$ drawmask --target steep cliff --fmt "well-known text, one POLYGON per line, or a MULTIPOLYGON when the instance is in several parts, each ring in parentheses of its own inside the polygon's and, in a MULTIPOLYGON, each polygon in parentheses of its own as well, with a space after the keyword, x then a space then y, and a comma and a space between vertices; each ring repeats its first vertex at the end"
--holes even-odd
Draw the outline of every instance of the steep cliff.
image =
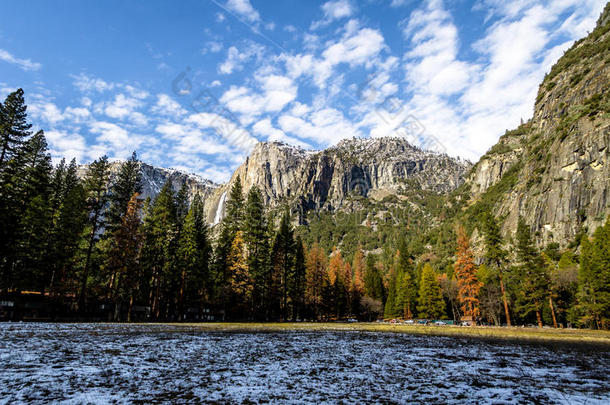
POLYGON ((226 194, 239 175, 246 192, 255 185, 262 191, 267 205, 273 208, 286 203, 294 212, 303 214, 311 210, 334 210, 343 206, 349 196, 356 195, 368 197, 377 200, 396 193, 402 188, 415 188, 445 194, 455 189, 463 183, 464 176, 471 167, 470 163, 444 155, 418 149, 401 138, 346 139, 337 145, 322 151, 308 151, 276 142, 258 144, 248 158, 235 172, 230 182, 216 190, 211 198, 206 201, 207 216, 210 223, 216 223, 222 216, 226 194))
POLYGON ((564 246, 585 229, 593 230, 602 223, 610 211, 610 164, 609 160, 610 126, 610 6, 606 6, 595 30, 585 38, 576 42, 560 59, 547 75, 540 87, 532 119, 515 130, 507 132, 500 140, 475 166, 469 175, 466 184, 471 193, 471 208, 485 204, 502 220, 504 233, 514 232, 520 214, 532 227, 540 243, 556 242, 564 246))

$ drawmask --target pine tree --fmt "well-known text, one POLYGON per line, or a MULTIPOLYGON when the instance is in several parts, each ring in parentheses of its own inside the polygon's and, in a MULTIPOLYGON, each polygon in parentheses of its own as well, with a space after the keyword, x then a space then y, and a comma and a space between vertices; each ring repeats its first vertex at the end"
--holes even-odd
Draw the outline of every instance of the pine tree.
POLYGON ((382 277, 374 256, 368 254, 366 263, 365 284, 365 295, 380 301, 384 303, 386 299, 386 293, 382 277))
POLYGON ((175 197, 169 180, 164 186, 150 208, 148 213, 144 220, 144 243, 142 255, 142 260, 150 273, 151 285, 152 290, 149 295, 153 315, 156 319, 173 317, 174 303, 173 295, 178 291, 179 278, 175 270, 176 262, 176 253, 178 233, 176 216, 175 197))
POLYGON ((203 316, 203 306, 206 299, 208 283, 208 270, 209 251, 207 237, 207 225, 203 219, 203 208, 200 196, 197 194, 194 198, 193 203, 184 220, 177 247, 178 267, 181 272, 179 298, 179 313, 180 319, 185 319, 186 309, 187 305, 196 305, 199 309, 199 317, 203 316))
POLYGON ((248 266, 254 282, 253 299, 253 303, 257 318, 264 319, 267 315, 268 298, 270 293, 268 290, 268 284, 267 280, 270 276, 270 266, 269 262, 270 250, 270 246, 268 234, 268 226, 266 218, 262 195, 258 187, 254 186, 250 190, 248 194, 245 210, 244 231, 244 237, 248 252, 248 266))
POLYGON ((421 277, 417 309, 420 318, 433 319, 437 319, 441 317, 445 314, 445 305, 442 294, 442 291, 435 272, 432 268, 429 263, 426 263, 423 268, 421 277))
POLYGON ((407 245, 404 241, 400 244, 400 248, 397 253, 397 274, 396 301, 395 305, 399 314, 407 319, 412 319, 415 313, 418 290, 417 289, 417 277, 415 273, 415 269, 408 255, 407 245))
MULTIPOLYGON (((507 294, 505 284, 505 274, 508 262, 507 253, 502 246, 503 242, 499 226, 494 216, 488 213, 485 220, 485 246, 486 244, 485 261, 489 266, 493 273, 492 274, 497 276, 501 292, 507 326, 511 327, 511 322, 507 294)), ((490 276, 490 281, 493 279, 490 276)))
POLYGON ((4 170, 6 163, 10 160, 15 157, 22 145, 31 134, 30 130, 32 125, 27 122, 27 107, 24 101, 24 91, 20 88, 9 94, 6 98, 3 104, 0 104, 0 172, 4 170))
POLYGON ((62 159, 59 164, 55 168, 51 181, 50 201, 49 203, 51 216, 55 217, 60 207, 62 200, 64 192, 64 182, 65 180, 67 167, 66 166, 65 159, 62 159))
POLYGON ((209 274, 211 255, 211 248, 209 232, 209 228, 204 215, 204 205, 200 195, 196 193, 191 206, 196 237, 195 237, 198 253, 199 263, 193 276, 192 285, 194 286, 193 291, 196 291, 199 303, 200 312, 203 316, 203 305, 209 302, 211 295, 210 274, 209 274))
POLYGON ((238 175, 232 187, 226 205, 226 217, 225 225, 230 228, 230 232, 234 234, 239 230, 243 230, 244 210, 244 201, 243 190, 240 177, 238 175))
MULTIPOLYGON (((554 329, 558 327, 557 319, 554 301, 557 297, 558 292, 555 283, 552 281, 553 277, 557 270, 557 266, 553 259, 546 253, 550 250, 546 249, 541 254, 544 263, 547 269, 547 273, 549 278, 548 295, 548 301, 554 329)), ((560 254, 556 252, 557 254, 552 257, 556 257, 560 254)))
POLYGON ((62 182, 63 186, 59 198, 59 206, 52 218, 51 240, 49 246, 53 263, 53 272, 56 284, 49 287, 59 288, 62 293, 77 293, 76 276, 75 272, 79 253, 79 245, 81 241, 81 236, 87 221, 86 202, 85 190, 81 181, 77 174, 77 162, 73 159, 65 172, 64 178, 62 182))
POLYGON ((105 218, 103 213, 109 200, 109 191, 110 165, 106 156, 104 156, 92 162, 84 179, 84 184, 88 216, 88 222, 86 230, 86 244, 85 261, 80 282, 80 288, 78 300, 78 307, 81 312, 84 308, 86 303, 87 291, 87 284, 90 273, 94 251, 99 239, 99 233, 105 224, 105 218))
POLYGON ((528 315, 531 312, 535 312, 537 321, 539 327, 543 327, 542 316, 542 309, 549 292, 549 278, 547 272, 547 268, 541 255, 536 248, 532 239, 529 227, 520 216, 518 223, 517 234, 517 257, 519 264, 518 269, 518 273, 520 281, 520 287, 518 291, 521 303, 520 308, 524 315, 528 315))
POLYGON ((51 225, 50 208, 49 202, 51 189, 50 184, 52 171, 51 158, 47 151, 47 144, 43 132, 39 131, 26 142, 9 164, 19 161, 18 170, 12 183, 13 187, 12 191, 11 204, 15 216, 19 222, 9 234, 11 238, 7 241, 9 246, 14 249, 7 261, 8 266, 13 268, 13 276, 19 288, 31 287, 41 291, 44 289, 45 271, 47 264, 45 258, 48 247, 45 242, 51 225))
POLYGON ((610 329, 610 218, 608 218, 604 226, 598 227, 594 234, 593 245, 593 249, 594 271, 596 275, 592 284, 594 293, 596 296, 596 312, 600 314, 597 316, 599 328, 610 329))
POLYGON ((38 195, 31 199, 28 203, 20 220, 19 228, 20 234, 15 246, 15 256, 16 256, 14 268, 15 273, 10 286, 18 291, 25 290, 31 290, 43 292, 45 287, 46 266, 45 259, 46 248, 45 243, 47 241, 45 236, 50 226, 51 219, 49 215, 48 202, 43 195, 38 195))
POLYGON ((141 193, 141 171, 140 162, 138 161, 136 152, 133 153, 130 159, 122 163, 118 173, 111 188, 110 205, 106 213, 107 219, 107 229, 110 233, 121 226, 122 222, 122 218, 126 211, 129 201, 135 193, 141 193))
POLYGON ((583 324, 606 329, 610 328, 610 217, 604 225, 596 230, 591 242, 588 237, 584 236, 581 243, 581 257, 578 278, 579 289, 578 294, 578 305, 577 310, 581 315, 578 321, 583 324))
POLYGON ((474 262, 474 257, 470 247, 470 241, 463 227, 458 228, 458 237, 457 244, 456 261, 454 265, 454 271, 457 281, 459 290, 458 293, 458 298, 462 306, 461 308, 462 312, 465 316, 471 317, 475 322, 480 313, 478 296, 482 285, 477 278, 477 268, 474 262))
POLYGON ((214 268, 215 288, 215 292, 217 300, 224 308, 226 313, 227 295, 229 293, 228 284, 228 267, 227 262, 233 241, 237 232, 243 229, 244 208, 243 193, 240 177, 238 175, 231 188, 226 204, 226 214, 223 218, 220 224, 220 234, 216 243, 214 268))
POLYGON ((181 227, 189 210, 188 191, 188 185, 184 182, 175 197, 176 215, 177 222, 180 228, 181 227))
MULTIPOLYGON (((0 105, 0 216, 2 223, 0 230, 0 275, 0 290, 13 288, 16 274, 15 261, 17 261, 19 230, 26 209, 36 193, 28 193, 28 179, 37 162, 29 159, 33 156, 43 156, 45 153, 37 154, 34 146, 41 143, 42 131, 37 134, 36 139, 28 138, 31 134, 30 129, 31 125, 26 122, 26 107, 23 100, 23 91, 19 89, 7 97, 5 103, 0 105)), ((43 197, 41 203, 49 203, 43 197)), ((46 141, 43 149, 46 154, 46 141)))
POLYGON ((112 248, 110 252, 109 259, 113 273, 114 282, 112 294, 115 306, 114 317, 114 321, 120 321, 123 305, 128 302, 127 317, 127 321, 131 320, 132 313, 134 302, 137 297, 141 283, 141 277, 140 256, 142 244, 141 222, 140 215, 141 201, 138 193, 134 193, 128 202, 126 210, 121 219, 121 225, 114 230, 112 248))
POLYGON ((289 213, 287 211, 281 219, 280 225, 275 237, 272 249, 272 260, 275 283, 280 299, 279 306, 282 320, 288 319, 288 290, 290 282, 293 278, 294 274, 295 263, 294 259, 295 249, 294 233, 290 221, 289 213))
POLYGON ((397 282, 398 276, 397 271, 394 266, 390 271, 388 283, 388 294, 384 309, 384 318, 395 318, 400 316, 400 312, 397 311, 396 299, 397 293, 397 282))

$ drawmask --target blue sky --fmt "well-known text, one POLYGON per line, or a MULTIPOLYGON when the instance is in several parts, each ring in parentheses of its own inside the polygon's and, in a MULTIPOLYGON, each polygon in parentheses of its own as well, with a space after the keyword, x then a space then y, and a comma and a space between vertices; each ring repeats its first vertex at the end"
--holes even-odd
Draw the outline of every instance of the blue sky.
POLYGON ((0 3, 0 97, 21 86, 26 93, 30 117, 35 126, 45 130, 53 157, 73 157, 84 164, 106 153, 111 159, 125 158, 135 149, 143 161, 199 174, 218 182, 226 181, 257 141, 277 140, 311 149, 320 149, 351 137, 403 136, 416 145, 474 161, 496 142, 502 133, 531 117, 538 85, 550 67, 572 43, 592 30, 606 0, 502 1, 331 0, 326 2, 307 0, 186 0, 178 2, 146 0, 89 2, 91 1, 33 1, 0 3))

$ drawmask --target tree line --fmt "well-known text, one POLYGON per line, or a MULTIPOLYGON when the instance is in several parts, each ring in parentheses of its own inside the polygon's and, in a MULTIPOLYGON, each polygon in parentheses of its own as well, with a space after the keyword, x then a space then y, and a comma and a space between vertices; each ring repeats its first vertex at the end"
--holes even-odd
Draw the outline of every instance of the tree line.
POLYGON ((154 200, 141 198, 140 164, 135 153, 114 171, 106 156, 95 160, 83 174, 74 160, 53 166, 43 131, 31 132, 22 90, 15 91, 0 106, 0 218, 2 222, 0 256, 0 295, 10 297, 33 293, 43 296, 52 312, 90 317, 103 312, 113 320, 308 320, 401 318, 449 319, 500 324, 573 325, 600 328, 610 328, 610 220, 590 237, 583 235, 576 244, 561 251, 556 244, 538 250, 528 225, 521 218, 514 239, 504 240, 495 216, 488 214, 482 224, 484 252, 478 259, 473 252, 469 235, 459 226, 456 232, 456 251, 449 266, 435 269, 430 258, 411 252, 405 238, 388 242, 385 254, 363 250, 343 251, 340 245, 328 248, 315 241, 305 244, 287 209, 280 215, 265 206, 262 192, 254 186, 245 195, 238 176, 228 195, 223 219, 215 229, 208 228, 200 195, 190 198, 185 184, 177 192, 168 181, 154 200))

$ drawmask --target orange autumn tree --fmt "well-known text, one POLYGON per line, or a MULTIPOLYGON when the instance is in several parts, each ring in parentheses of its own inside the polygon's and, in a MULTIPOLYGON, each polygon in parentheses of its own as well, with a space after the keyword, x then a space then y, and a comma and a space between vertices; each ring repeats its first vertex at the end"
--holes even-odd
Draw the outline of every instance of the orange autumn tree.
POLYGON ((246 246, 244 240, 244 235, 242 231, 238 231, 232 243, 230 253, 228 257, 228 269, 230 277, 230 282, 231 290, 238 302, 249 303, 253 289, 253 282, 247 262, 247 255, 246 246))
POLYGON ((345 315, 349 310, 349 289, 351 286, 351 279, 349 281, 347 277, 351 278, 351 267, 350 266, 349 277, 346 272, 346 264, 342 257, 341 251, 335 246, 330 258, 328 269, 328 277, 331 288, 327 297, 327 303, 334 307, 335 311, 333 315, 339 318, 345 315))
POLYGON ((327 258, 322 248, 321 248, 316 242, 306 254, 306 289, 305 293, 306 303, 312 308, 316 321, 320 316, 320 311, 323 301, 323 297, 322 295, 324 287, 329 283, 327 271, 327 258))
POLYGON ((364 280, 365 266, 364 255, 362 250, 359 245, 358 248, 354 256, 352 268, 353 276, 353 290, 360 295, 364 295, 364 280))
POLYGON ((342 281, 341 278, 343 272, 344 264, 341 253, 335 246, 333 252, 330 259, 328 269, 328 275, 330 284, 334 286, 336 284, 337 280, 342 281))
POLYGON ((470 241, 463 227, 459 226, 458 231, 456 261, 454 265, 454 270, 458 285, 458 299, 461 304, 461 309, 464 315, 471 317, 474 321, 479 315, 479 304, 478 295, 482 285, 477 278, 477 267, 474 262, 474 256, 470 247, 470 241))

